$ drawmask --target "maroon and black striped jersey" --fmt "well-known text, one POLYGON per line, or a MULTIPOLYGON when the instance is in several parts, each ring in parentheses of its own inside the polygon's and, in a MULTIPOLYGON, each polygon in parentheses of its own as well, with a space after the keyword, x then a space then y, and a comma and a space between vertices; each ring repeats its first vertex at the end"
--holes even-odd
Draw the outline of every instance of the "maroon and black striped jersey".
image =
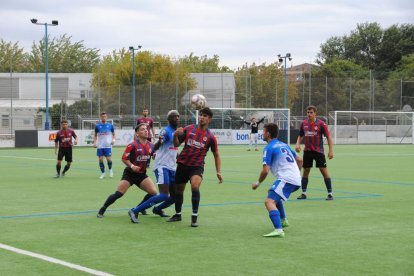
POLYGON ((204 130, 200 130, 196 125, 192 124, 185 127, 182 135, 178 137, 180 142, 184 142, 184 147, 183 149, 177 158, 177 163, 179 163, 188 166, 197 166, 204 167, 205 159, 208 150, 211 149, 212 153, 218 151, 218 146, 217 139, 209 129, 204 130))
POLYGON ((146 124, 148 133, 148 137, 147 139, 150 143, 151 141, 151 135, 155 135, 153 134, 151 134, 151 129, 153 128, 154 122, 153 118, 147 117, 141 117, 136 120, 136 125, 143 123, 146 124))
POLYGON ((146 170, 149 165, 151 157, 153 153, 153 145, 151 142, 147 142, 144 144, 140 143, 140 142, 136 140, 127 145, 122 157, 122 160, 128 160, 136 166, 140 167, 139 172, 140 173, 146 173, 146 170))
POLYGON ((307 151, 315 151, 320 153, 324 153, 323 140, 323 136, 327 137, 331 136, 330 135, 329 131, 325 122, 319 119, 316 119, 315 122, 311 122, 306 118, 302 123, 300 129, 299 135, 304 138, 305 147, 304 150, 307 151))
POLYGON ((55 142, 56 144, 58 141, 60 149, 61 148, 68 148, 72 147, 72 136, 75 140, 77 137, 77 136, 74 131, 75 130, 68 128, 70 129, 63 130, 59 130, 56 135, 55 142))

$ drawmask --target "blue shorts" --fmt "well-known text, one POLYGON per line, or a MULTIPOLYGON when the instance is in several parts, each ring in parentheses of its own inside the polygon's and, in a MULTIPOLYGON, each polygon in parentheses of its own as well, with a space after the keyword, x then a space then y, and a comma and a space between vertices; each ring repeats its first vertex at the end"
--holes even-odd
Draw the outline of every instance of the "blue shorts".
POLYGON ((274 199, 272 200, 278 201, 282 200, 286 201, 289 198, 290 194, 294 192, 300 188, 300 186, 294 185, 286 182, 282 180, 278 179, 273 184, 270 189, 269 189, 267 198, 274 199))
POLYGON ((176 171, 165 168, 158 168, 154 170, 154 171, 156 178, 156 184, 164 184, 168 185, 171 184, 175 184, 175 177, 176 171))
POLYGON ((97 154, 96 154, 98 157, 103 156, 108 157, 112 156, 112 148, 98 148, 97 150, 97 154))

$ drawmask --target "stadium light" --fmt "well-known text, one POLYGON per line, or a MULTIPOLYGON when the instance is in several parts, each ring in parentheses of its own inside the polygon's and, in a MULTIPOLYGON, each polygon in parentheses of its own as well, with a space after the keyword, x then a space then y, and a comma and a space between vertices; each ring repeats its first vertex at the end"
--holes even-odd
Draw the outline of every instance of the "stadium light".
POLYGON ((45 47, 45 78, 46 90, 45 94, 46 100, 46 115, 45 126, 45 130, 49 130, 50 129, 49 122, 49 94, 48 85, 49 81, 48 76, 48 40, 47 27, 50 26, 56 26, 58 25, 58 21, 53 19, 51 23, 38 23, 37 19, 34 18, 30 20, 32 24, 39 25, 44 25, 45 27, 45 35, 44 39, 45 47))
POLYGON ((133 84, 132 91, 132 118, 133 120, 132 124, 133 129, 135 126, 135 122, 136 104, 136 90, 135 71, 135 61, 134 63, 135 55, 135 50, 137 50, 137 51, 143 47, 140 45, 139 44, 137 48, 135 48, 132 46, 128 47, 130 48, 128 49, 132 51, 132 60, 131 58, 132 66, 132 80, 133 84))
POLYGON ((278 60, 280 63, 284 62, 284 109, 286 109, 287 103, 287 97, 286 80, 286 59, 289 59, 290 62, 292 60, 291 53, 286 53, 286 55, 284 56, 279 55, 281 54, 276 55, 278 56, 278 60))

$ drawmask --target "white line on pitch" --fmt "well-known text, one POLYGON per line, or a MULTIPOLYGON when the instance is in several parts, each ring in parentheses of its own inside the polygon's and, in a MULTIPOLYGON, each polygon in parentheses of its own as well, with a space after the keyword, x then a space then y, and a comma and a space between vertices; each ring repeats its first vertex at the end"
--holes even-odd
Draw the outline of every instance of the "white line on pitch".
POLYGON ((25 159, 38 160, 43 160, 47 161, 51 160, 55 160, 57 159, 43 158, 28 157, 12 156, 0 155, 0 157, 9 158, 25 159))
POLYGON ((114 275, 108 273, 92 269, 78 265, 74 264, 54 258, 43 255, 28 251, 20 249, 0 243, 0 248, 14 252, 20 254, 25 255, 43 260, 49 262, 57 264, 88 273, 93 275, 108 276, 112 276, 114 275))

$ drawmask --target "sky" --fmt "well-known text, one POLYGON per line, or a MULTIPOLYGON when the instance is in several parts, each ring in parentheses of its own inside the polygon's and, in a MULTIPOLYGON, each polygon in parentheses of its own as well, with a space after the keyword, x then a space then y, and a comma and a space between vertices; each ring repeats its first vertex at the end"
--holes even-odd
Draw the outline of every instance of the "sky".
POLYGON ((293 0, 289 1, 271 0, 257 0, 253 1, 237 0, 38 0, 2 0, 0 4, 0 38, 7 42, 17 42, 29 52, 33 43, 42 40, 45 32, 44 27, 31 24, 30 19, 35 18, 41 23, 59 20, 59 26, 48 27, 49 38, 58 37, 65 34, 72 37, 72 42, 82 41, 86 47, 99 49, 102 56, 108 54, 115 50, 142 45, 142 49, 176 58, 184 57, 192 53, 197 56, 219 56, 221 65, 235 69, 245 64, 275 63, 278 54, 284 55, 291 52, 292 59, 290 65, 315 62, 321 44, 325 43, 330 37, 348 35, 361 23, 378 22, 384 30, 394 24, 414 24, 414 0, 351 0, 347 1, 311 0, 293 0))

